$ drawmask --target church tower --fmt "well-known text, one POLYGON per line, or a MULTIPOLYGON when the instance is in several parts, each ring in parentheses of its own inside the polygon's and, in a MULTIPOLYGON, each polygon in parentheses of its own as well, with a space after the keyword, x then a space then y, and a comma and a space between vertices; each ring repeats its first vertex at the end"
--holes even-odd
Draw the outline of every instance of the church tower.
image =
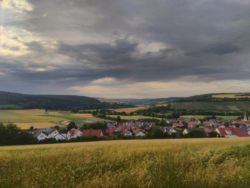
POLYGON ((246 111, 244 114, 244 118, 243 121, 247 121, 248 120, 246 111))

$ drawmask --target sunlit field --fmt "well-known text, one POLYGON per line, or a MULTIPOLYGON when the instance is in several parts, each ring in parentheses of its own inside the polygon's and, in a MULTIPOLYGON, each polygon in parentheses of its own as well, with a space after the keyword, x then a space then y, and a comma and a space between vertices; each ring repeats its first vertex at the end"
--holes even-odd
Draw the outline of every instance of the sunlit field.
MULTIPOLYGON (((120 118, 123 120, 135 120, 150 119, 159 119, 159 120, 162 118, 158 118, 149 116, 137 115, 128 115, 126 116, 120 115, 120 118)), ((117 118, 118 115, 108 115, 108 117, 115 118, 117 118)))
POLYGON ((134 112, 140 110, 146 109, 148 107, 145 105, 137 105, 139 106, 124 108, 118 108, 113 110, 119 112, 124 112, 129 113, 134 112))
POLYGON ((47 145, 24 146, 4 147, 0 147, 0 187, 47 187, 133 187, 174 187, 178 188, 185 187, 209 187, 213 188, 222 187, 233 187, 231 188, 249 187, 250 183, 250 138, 236 139, 218 139, 186 139, 164 140, 144 140, 122 141, 109 141, 82 143, 61 144, 47 145))
POLYGON ((13 123, 23 129, 27 129, 31 127, 32 126, 36 128, 43 128, 50 127, 58 125, 58 121, 66 120, 79 121, 87 121, 92 120, 101 121, 101 119, 96 118, 91 115, 93 114, 75 114, 70 112, 64 111, 50 111, 46 113, 44 110, 0 110, 0 122, 5 123, 13 123))

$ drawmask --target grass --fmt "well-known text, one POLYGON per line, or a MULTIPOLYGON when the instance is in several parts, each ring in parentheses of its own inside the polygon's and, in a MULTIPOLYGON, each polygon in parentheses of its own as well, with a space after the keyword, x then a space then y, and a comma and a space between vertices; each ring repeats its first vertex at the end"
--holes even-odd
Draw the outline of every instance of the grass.
POLYGON ((33 187, 101 187, 153 187, 160 187, 165 188, 178 187, 196 188, 200 187, 209 188, 219 187, 232 188, 247 188, 250 184, 250 138, 245 138, 241 139, 204 139, 148 140, 120 141, 110 141, 83 143, 60 144, 48 145, 0 147, 0 187, 16 187, 20 188, 33 187))
POLYGON ((79 121, 90 121, 88 120, 104 121, 102 120, 94 117, 90 114, 74 114, 70 112, 66 111, 49 111, 47 115, 44 111, 45 110, 0 110, 0 122, 7 123, 13 123, 17 124, 20 128, 27 129, 32 126, 36 128, 44 128, 53 126, 57 125, 57 122, 63 120, 70 120, 78 122, 79 121))

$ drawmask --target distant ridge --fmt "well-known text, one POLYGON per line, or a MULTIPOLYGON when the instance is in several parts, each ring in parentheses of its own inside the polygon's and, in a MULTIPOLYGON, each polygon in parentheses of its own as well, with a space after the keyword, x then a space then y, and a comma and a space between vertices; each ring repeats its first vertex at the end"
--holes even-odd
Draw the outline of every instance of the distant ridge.
POLYGON ((193 101, 193 100, 198 101, 196 100, 204 101, 202 100, 209 101, 225 101, 232 100, 230 101, 241 100, 250 100, 250 93, 246 92, 242 93, 213 93, 198 95, 196 95, 189 97, 182 98, 182 100, 193 101))
POLYGON ((151 105, 160 103, 171 102, 178 100, 183 99, 183 97, 170 97, 168 98, 156 98, 140 99, 115 99, 114 101, 118 102, 131 104, 136 105, 143 105, 141 104, 147 105, 151 105))
POLYGON ((250 102, 250 93, 245 92, 243 93, 213 93, 196 95, 185 97, 174 97, 162 98, 158 98, 138 99, 110 99, 105 101, 113 101, 118 102, 131 104, 138 105, 143 104, 148 105, 152 105, 157 104, 170 102, 193 101, 232 101, 249 100, 250 102))

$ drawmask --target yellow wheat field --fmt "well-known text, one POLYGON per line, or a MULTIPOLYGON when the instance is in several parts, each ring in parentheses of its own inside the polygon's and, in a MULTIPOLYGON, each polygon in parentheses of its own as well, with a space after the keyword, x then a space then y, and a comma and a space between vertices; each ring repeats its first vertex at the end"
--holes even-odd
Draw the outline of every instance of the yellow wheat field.
POLYGON ((27 187, 31 188, 48 187, 94 187, 92 188, 101 187, 163 187, 191 187, 249 187, 250 183, 250 138, 236 139, 220 139, 187 139, 165 140, 102 141, 102 142, 77 143, 46 145, 25 146, 3 147, 0 148, 0 187, 27 187))

